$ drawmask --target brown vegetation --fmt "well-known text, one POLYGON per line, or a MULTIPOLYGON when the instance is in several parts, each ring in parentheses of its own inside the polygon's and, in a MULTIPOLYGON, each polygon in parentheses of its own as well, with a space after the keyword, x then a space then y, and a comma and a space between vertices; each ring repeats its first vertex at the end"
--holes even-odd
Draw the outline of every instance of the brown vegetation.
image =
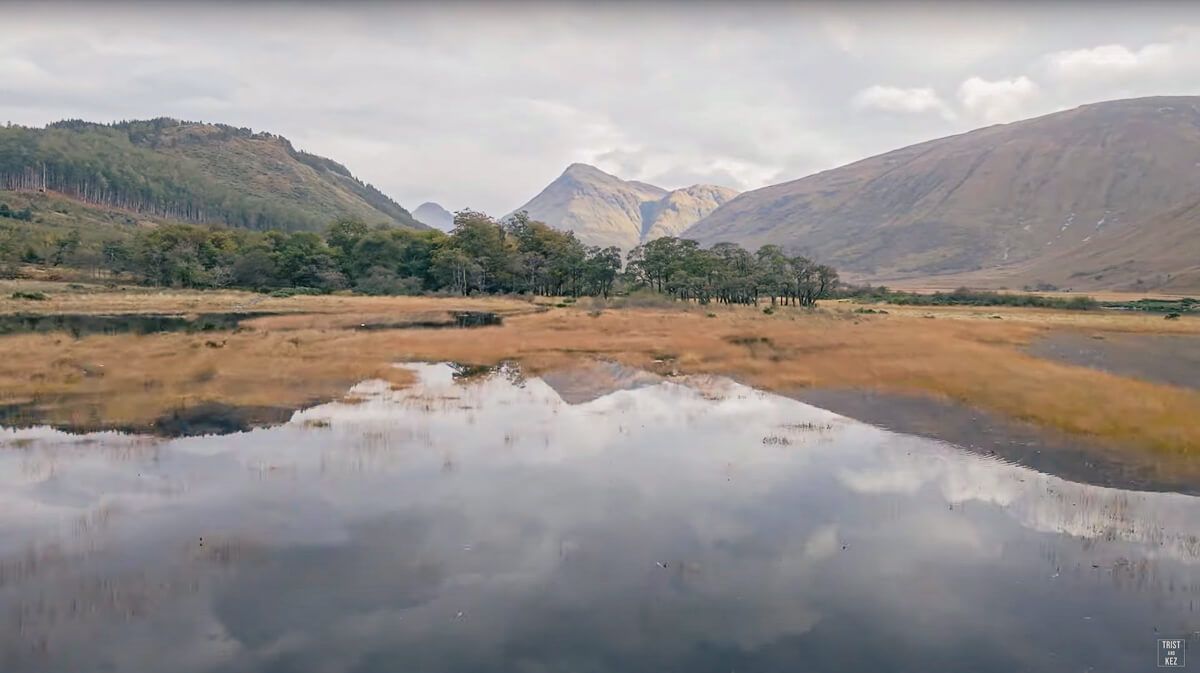
MULTIPOLYGON (((769 316, 752 307, 605 308, 592 302, 532 313, 529 301, 505 299, 368 298, 328 296, 262 300, 245 310, 286 310, 306 315, 262 317, 242 324, 250 329, 220 335, 221 348, 204 347, 214 335, 177 333, 148 336, 92 336, 74 340, 65 334, 18 334, 0 339, 7 357, 0 360, 0 405, 41 401, 54 422, 84 426, 98 417, 118 425, 146 424, 176 408, 213 400, 235 405, 299 406, 317 400, 339 398, 356 381, 377 376, 402 385, 407 374, 390 363, 413 360, 489 363, 516 359, 533 373, 562 366, 577 358, 602 358, 658 371, 725 374, 762 388, 784 392, 808 386, 869 388, 942 397, 1077 434, 1179 455, 1195 455, 1200 449, 1200 393, 1036 358, 1021 349, 1046 330, 1200 333, 1200 320, 1164 321, 1160 316, 1006 308, 888 307, 887 315, 856 315, 853 304, 832 301, 817 310, 782 309, 769 316), (509 315, 503 326, 475 329, 358 331, 344 327, 375 321, 459 309, 495 310, 509 315)), ((57 294, 36 309, 112 311, 226 311, 258 300, 248 293, 57 294)), ((13 311, 8 301, 0 301, 0 311, 13 311)))

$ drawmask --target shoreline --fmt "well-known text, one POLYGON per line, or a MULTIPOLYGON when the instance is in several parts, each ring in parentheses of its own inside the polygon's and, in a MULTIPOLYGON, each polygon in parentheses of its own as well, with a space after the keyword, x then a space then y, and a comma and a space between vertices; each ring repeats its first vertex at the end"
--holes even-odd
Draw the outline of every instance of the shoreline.
POLYGON ((849 389, 948 401, 1017 422, 1171 463, 1196 463, 1200 454, 1200 392, 1031 355, 1029 346, 1051 334, 1126 335, 1172 335, 1200 339, 1200 319, 1167 320, 1151 315, 995 307, 887 307, 887 314, 859 314, 853 302, 829 301, 814 309, 778 307, 772 316, 752 307, 671 304, 617 308, 589 299, 561 307, 548 298, 300 296, 262 299, 244 292, 67 292, 38 303, 0 299, 0 314, 41 313, 201 314, 245 306, 260 315, 241 321, 236 330, 71 337, 61 332, 0 335, 1 347, 23 356, 0 362, 0 406, 44 403, 44 419, 59 427, 97 427, 97 420, 123 427, 147 426, 178 409, 209 403, 252 408, 298 408, 315 400, 337 400, 355 382, 379 376, 399 387, 407 382, 390 363, 411 360, 467 362, 486 365, 513 359, 533 375, 581 360, 609 360, 651 372, 725 375, 762 389, 787 394, 808 390, 849 389), (504 317, 503 325, 460 329, 355 329, 372 321, 395 327, 430 314, 461 310, 490 311, 504 317))

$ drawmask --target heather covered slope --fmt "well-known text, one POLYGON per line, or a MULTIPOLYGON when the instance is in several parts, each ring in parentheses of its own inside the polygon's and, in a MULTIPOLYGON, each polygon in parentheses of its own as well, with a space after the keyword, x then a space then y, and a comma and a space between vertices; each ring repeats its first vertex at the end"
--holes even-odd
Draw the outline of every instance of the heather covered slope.
POLYGON ((1101 287, 1174 283, 1195 272, 1195 260, 1200 257, 1200 224, 1196 209, 1200 169, 1200 97, 1159 97, 1099 103, 1011 124, 998 125, 893 151, 805 178, 744 193, 689 228, 685 234, 707 244, 729 240, 751 248, 767 243, 781 244, 851 272, 880 278, 976 272, 1006 276, 1013 283, 1076 278, 1082 284, 1101 287))
POLYGON ((318 230, 340 215, 356 216, 369 223, 422 228, 407 211, 374 187, 355 178, 348 169, 334 161, 295 149, 288 140, 278 136, 222 125, 194 123, 163 118, 106 125, 77 121, 60 122, 41 129, 13 126, 0 129, 0 189, 55 192, 90 204, 156 218, 257 229, 318 230))
POLYGON ((1099 240, 1096 245, 1078 245, 1054 254, 1036 257, 1024 262, 964 273, 916 279, 903 277, 902 284, 944 287, 997 287, 1050 286, 1078 291, 1110 290, 1180 294, 1200 294, 1200 199, 1195 204, 1150 218, 1142 225, 1099 240))

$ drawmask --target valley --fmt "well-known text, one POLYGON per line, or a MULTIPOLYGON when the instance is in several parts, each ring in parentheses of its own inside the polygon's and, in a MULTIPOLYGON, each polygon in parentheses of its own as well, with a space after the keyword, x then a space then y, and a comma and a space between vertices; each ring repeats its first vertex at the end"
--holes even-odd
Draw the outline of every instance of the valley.
POLYGON ((1189 421, 1200 404, 1199 392, 1139 377, 1136 369, 1113 372, 1031 355, 1026 349, 1050 335, 1113 340, 1170 334, 1182 349, 1200 344, 1200 324, 1193 316, 1171 322, 1160 314, 995 307, 865 305, 846 301, 822 301, 816 309, 782 308, 767 316, 760 308, 664 302, 643 305, 627 300, 580 299, 567 304, 554 299, 298 296, 278 298, 241 292, 193 292, 92 288, 10 281, 3 289, 5 298, 18 287, 40 288, 47 300, 0 299, 0 313, 28 315, 160 315, 251 314, 228 330, 135 335, 97 334, 74 338, 62 333, 18 333, 0 337, 6 347, 25 356, 0 365, 1 405, 67 428, 152 428, 156 420, 196 405, 294 409, 325 399, 336 399, 359 379, 382 378, 401 388, 408 383, 404 371, 391 365, 405 361, 451 361, 487 365, 513 360, 529 373, 542 373, 579 361, 609 361, 658 373, 724 375, 773 392, 851 389, 913 395, 954 402, 1077 437, 1159 466, 1162 473, 1199 468, 1200 430, 1189 421), (458 311, 491 311, 503 319, 501 326, 470 329, 407 329, 458 311), (380 322, 391 329, 360 329, 380 322))
POLYGON ((1105 4, 1088 23, 1074 6, 957 7, 743 3, 456 4, 184 4, 8 7, 0 73, 0 240, 0 670, 9 673, 104 671, 213 673, 572 672, 1139 671, 1200 633, 1200 96, 1150 94, 1194 90, 1199 18, 1158 6, 1124 14, 1105 4))

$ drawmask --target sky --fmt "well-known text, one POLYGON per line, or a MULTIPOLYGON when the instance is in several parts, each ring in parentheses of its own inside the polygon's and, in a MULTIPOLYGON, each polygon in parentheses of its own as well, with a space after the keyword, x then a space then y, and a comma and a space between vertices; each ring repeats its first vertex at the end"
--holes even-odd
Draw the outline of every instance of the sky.
POLYGON ((36 127, 63 118, 109 121, 163 116, 231 124, 284 135, 302 149, 335 159, 410 209, 429 199, 453 210, 468 207, 501 216, 526 202, 573 162, 590 163, 617 175, 673 188, 707 182, 747 190, 796 178, 913 143, 1099 101, 1139 96, 1200 94, 1200 3, 839 3, 488 3, 231 3, 43 4, 0 2, 0 120, 36 127))

